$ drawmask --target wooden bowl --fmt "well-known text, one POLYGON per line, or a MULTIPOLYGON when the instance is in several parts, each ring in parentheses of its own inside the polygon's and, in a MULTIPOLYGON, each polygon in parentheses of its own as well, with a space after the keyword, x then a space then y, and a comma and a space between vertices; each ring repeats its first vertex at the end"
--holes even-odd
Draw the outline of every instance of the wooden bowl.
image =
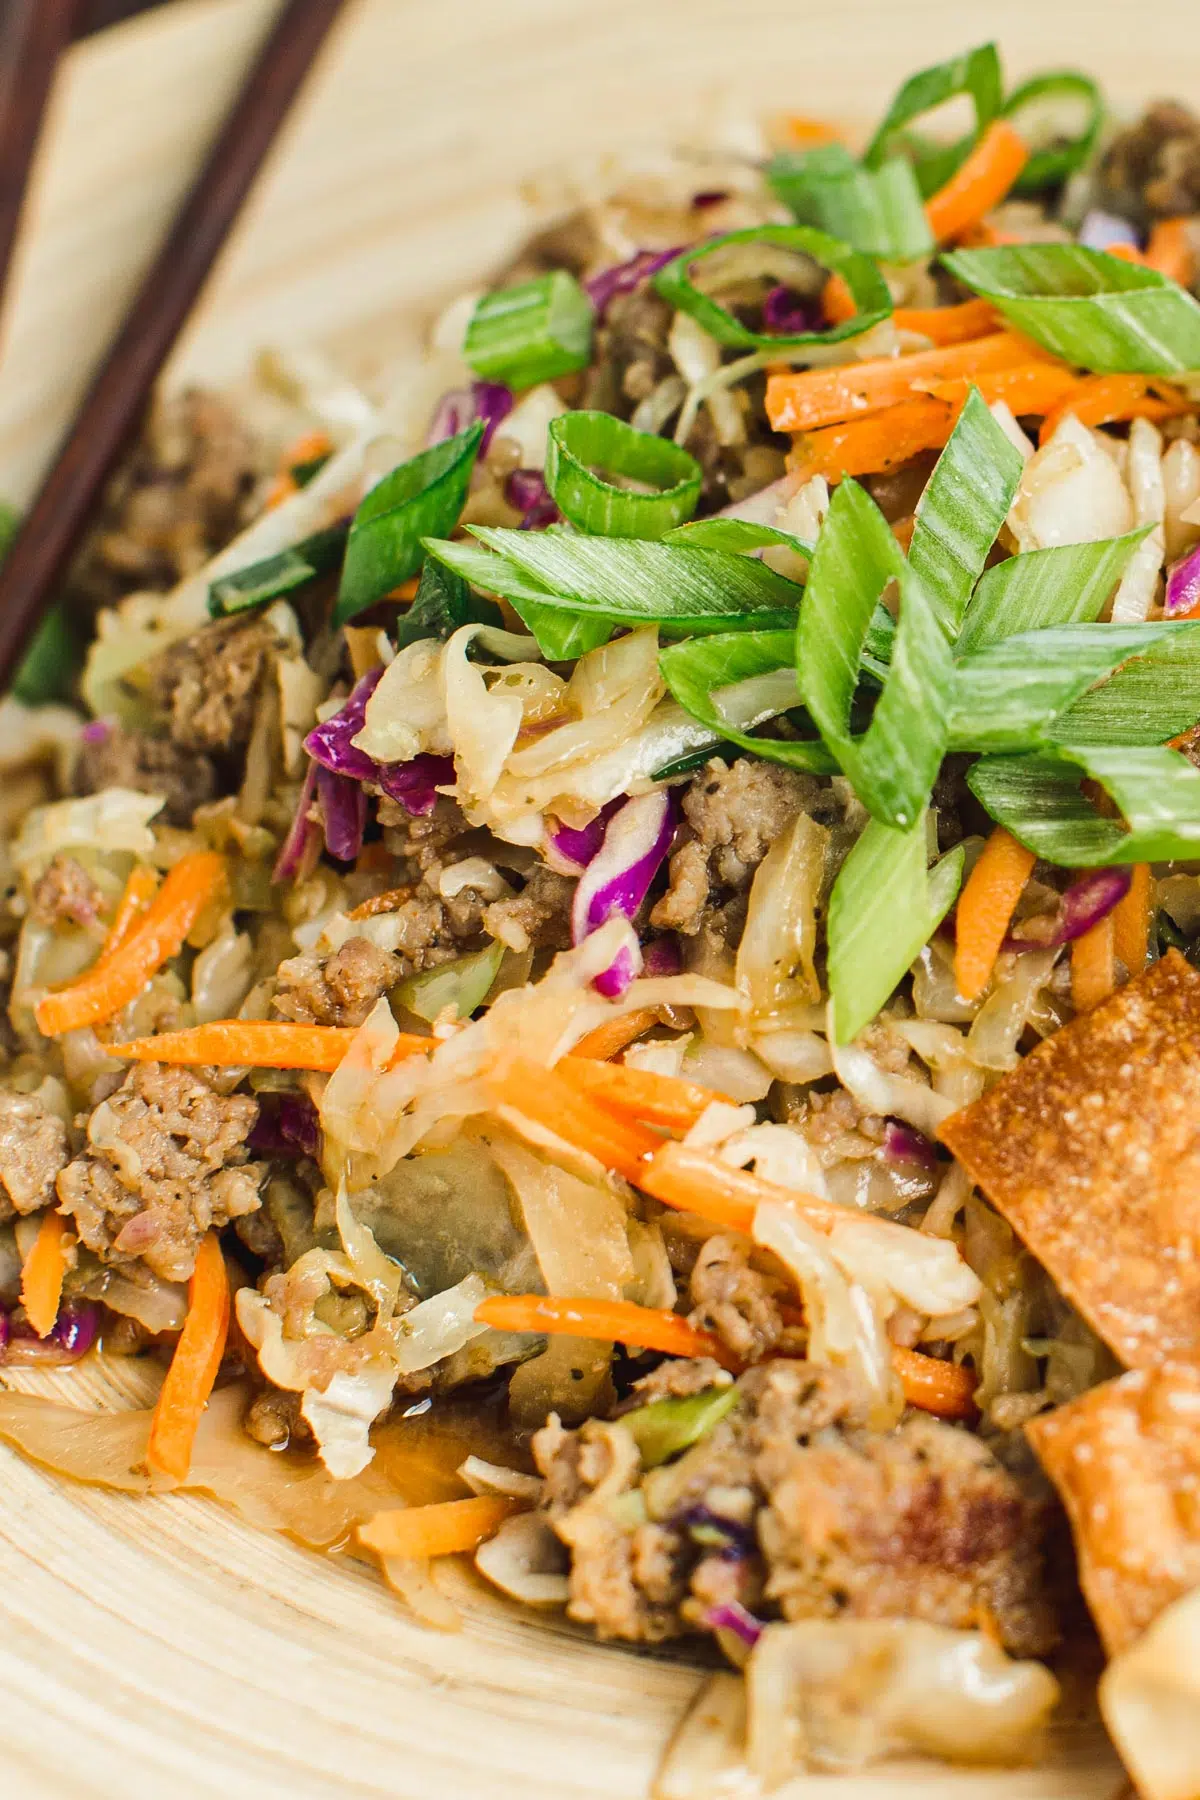
MULTIPOLYGON (((419 1627, 363 1565, 318 1558, 195 1497, 140 1500, 65 1484, 0 1451, 0 1792, 24 1800, 72 1796, 338 1800, 643 1800, 665 1744, 704 1676, 695 1663, 593 1643, 564 1625, 532 1623, 462 1572, 453 1578, 468 1624, 454 1636, 419 1627)), ((532 217, 522 184, 617 149, 709 133, 726 116, 783 109, 869 118, 903 74, 990 34, 995 9, 958 0, 837 0, 362 0, 351 8, 180 349, 171 377, 232 378, 263 343, 320 340, 366 374, 412 339, 433 305, 473 281, 513 244, 532 217)), ((56 101, 6 327, 0 375, 0 495, 26 499, 156 238, 274 8, 270 0, 181 0, 76 50, 56 101)), ((1200 44, 1196 0, 1150 0, 1137 11, 1087 0, 1007 0, 1002 27, 1010 71, 1084 63, 1124 105, 1179 88, 1200 44)), ((1124 1780, 1098 1726, 1059 1728, 1051 1768, 970 1773, 924 1764, 893 1765, 838 1782, 800 1778, 785 1793, 854 1800, 1115 1800, 1124 1780)), ((139 1404, 137 1365, 115 1378, 87 1369, 49 1382, 60 1399, 139 1404)))

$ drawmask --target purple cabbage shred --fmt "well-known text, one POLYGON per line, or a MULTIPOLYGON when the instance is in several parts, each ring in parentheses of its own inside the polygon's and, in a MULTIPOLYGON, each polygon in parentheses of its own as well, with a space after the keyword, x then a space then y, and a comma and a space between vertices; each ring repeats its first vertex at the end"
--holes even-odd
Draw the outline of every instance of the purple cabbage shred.
POLYGON ((483 421, 485 427, 478 454, 485 455, 497 427, 510 412, 514 403, 512 391, 503 384, 476 379, 469 388, 452 390, 443 395, 437 406, 426 437, 426 448, 457 435, 477 420, 483 421))
POLYGON ((706 1622, 711 1630, 726 1630, 738 1637, 747 1647, 752 1648, 756 1645, 765 1626, 739 1601, 731 1601, 710 1608, 707 1615, 706 1622))
POLYGON ((522 514, 519 529, 536 531, 560 520, 561 514, 547 489, 541 470, 520 468, 512 472, 506 480, 505 496, 511 506, 522 514))
POLYGON ((315 1108, 306 1095, 295 1093, 269 1093, 259 1096, 259 1114, 247 1140, 248 1147, 259 1154, 294 1157, 304 1155, 316 1158, 319 1153, 321 1138, 319 1119, 315 1108))
POLYGON ((763 304, 763 325, 766 332, 780 336, 795 335, 820 330, 823 321, 819 302, 805 299, 786 286, 778 284, 768 292, 763 304))
POLYGON ((351 777, 335 773, 323 765, 317 765, 317 792, 324 829, 326 847, 330 855, 339 861, 353 862, 361 851, 366 822, 366 794, 359 781, 351 777))
POLYGON ((1198 546, 1169 570, 1164 606, 1164 617, 1177 618, 1189 615, 1200 607, 1200 546, 1198 546))
POLYGON ((603 271, 584 284, 599 319, 603 319, 607 308, 616 297, 631 293, 679 254, 685 246, 677 246, 664 251, 640 250, 628 261, 603 271))
POLYGON ((936 1168, 937 1159, 934 1145, 923 1133, 900 1121, 890 1119, 886 1122, 883 1144, 884 1158, 890 1162, 917 1164, 926 1169, 936 1168))

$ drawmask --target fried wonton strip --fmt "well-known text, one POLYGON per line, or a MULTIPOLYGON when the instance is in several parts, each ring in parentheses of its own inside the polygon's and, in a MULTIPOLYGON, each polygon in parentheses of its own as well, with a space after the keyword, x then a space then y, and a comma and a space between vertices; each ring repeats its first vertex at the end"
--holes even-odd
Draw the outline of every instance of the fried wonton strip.
POLYGON ((1076 1307, 1124 1364, 1148 1369, 1172 1360, 1200 1366, 1200 975, 1173 951, 1100 1005, 1047 1039, 978 1101, 947 1119, 938 1134, 1076 1307))
POLYGON ((1070 1520, 1077 1550, 1081 1586, 1106 1649, 1114 1656, 1137 1638, 1165 1607, 1200 1582, 1200 1371, 1181 1367, 1136 1371, 1103 1384, 1025 1427, 1040 1462, 1057 1488, 1070 1520))

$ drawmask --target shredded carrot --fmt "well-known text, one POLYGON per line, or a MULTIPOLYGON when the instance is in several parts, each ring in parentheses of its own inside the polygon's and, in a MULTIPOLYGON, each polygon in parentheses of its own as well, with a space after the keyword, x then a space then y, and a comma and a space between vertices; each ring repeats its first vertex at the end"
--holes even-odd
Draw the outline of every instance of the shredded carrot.
MULTIPOLYGON (((223 1020, 106 1047, 111 1055, 141 1061, 158 1061, 171 1064, 294 1069, 330 1072, 336 1070, 356 1035, 355 1028, 311 1025, 271 1020, 223 1020)), ((428 1052, 435 1040, 413 1034, 401 1034, 391 1061, 428 1052)))
POLYGON ((1197 254, 1193 221, 1184 215, 1161 220, 1154 225, 1144 255, 1145 265, 1185 287, 1190 287, 1195 275, 1197 254))
POLYGON ((688 1131, 714 1101, 727 1100, 725 1096, 680 1078, 611 1062, 582 1057, 575 1053, 557 1065, 561 1074, 593 1099, 621 1114, 670 1129, 688 1131))
POLYGON ((1017 903, 1037 858, 1001 827, 994 828, 959 897, 956 915, 955 981, 959 994, 968 1001, 978 998, 986 988, 1017 903))
POLYGON ((867 411, 875 412, 911 399, 932 383, 961 376, 972 380, 989 371, 1044 359, 1042 353, 1014 333, 1003 329, 982 337, 894 357, 880 357, 833 367, 770 374, 766 388, 766 409, 772 429, 786 432, 809 431, 835 423, 860 420, 867 411))
POLYGON ((1130 888, 1113 912, 1114 951, 1130 977, 1143 973, 1147 961, 1153 884, 1149 864, 1141 863, 1132 867, 1130 888))
POLYGON ((382 1556, 424 1560, 447 1555, 472 1553, 485 1539, 491 1536, 506 1519, 525 1505, 522 1501, 507 1496, 483 1495, 470 1498, 378 1512, 358 1527, 359 1542, 382 1556))
POLYGON ((923 451, 942 448, 950 438, 960 410, 955 406, 924 395, 871 414, 856 422, 835 425, 798 436, 787 460, 788 469, 798 477, 798 485, 820 474, 832 483, 844 477, 880 473, 901 465, 923 451))
POLYGON ((1155 378, 1132 374, 1087 376, 1076 379, 1045 418, 1040 435, 1041 443, 1048 442, 1066 414, 1072 414, 1083 424, 1093 427, 1140 417, 1155 420, 1184 415, 1192 409, 1192 404, 1182 392, 1155 378))
POLYGON ((494 1101, 510 1108, 579 1149, 597 1158, 605 1166, 635 1182, 647 1159, 663 1141, 658 1135, 632 1120, 620 1116, 582 1092, 557 1069, 549 1069, 517 1056, 501 1071, 490 1077, 489 1085, 494 1101))
POLYGON ((276 474, 267 490, 263 503, 265 511, 274 511, 300 490, 290 472, 276 474))
POLYGON ((906 554, 911 546, 916 526, 916 514, 908 514, 893 523, 891 528, 893 536, 906 554))
POLYGON ((984 373, 974 382, 964 377, 933 383, 929 390, 934 397, 959 407, 965 405, 971 387, 975 386, 988 406, 1003 400, 1015 417, 1036 416, 1052 411, 1078 386, 1078 377, 1065 366, 1039 361, 1031 361, 1011 368, 984 373))
POLYGON ((607 1061, 661 1022, 656 1009, 644 1008, 605 1022, 588 1033, 574 1048, 573 1055, 607 1061))
POLYGON ((417 592, 419 577, 410 577, 388 593, 384 598, 390 600, 405 602, 412 602, 417 592))
POLYGON ((841 141, 841 134, 826 121, 802 115, 787 115, 779 121, 779 129, 792 145, 808 147, 841 141))
POLYGON ((178 952, 201 915, 220 894, 226 882, 224 858, 212 852, 195 852, 185 855, 170 872, 136 925, 100 969, 94 968, 69 987, 47 994, 37 1005, 35 1014, 40 1031, 47 1037, 108 1020, 141 992, 153 975, 178 952))
POLYGON ((897 328, 927 337, 936 346, 947 346, 975 340, 993 334, 1002 326, 990 302, 979 298, 957 304, 932 308, 896 308, 892 319, 897 328))
POLYGON ((134 867, 128 878, 97 960, 92 966, 90 973, 94 974, 109 964, 114 954, 128 938, 148 908, 159 888, 159 878, 156 871, 143 863, 134 867))
POLYGON ((1027 163, 1030 152, 1023 139, 1006 120, 996 119, 988 128, 951 179, 927 201, 925 211, 931 232, 938 243, 953 240, 983 221, 988 213, 1006 197, 1027 163))
POLYGON ((972 1371, 960 1365, 894 1345, 891 1352, 893 1365, 900 1380, 908 1403, 941 1418, 969 1419, 975 1416, 974 1394, 978 1379, 972 1371))
POLYGON ((614 1342, 688 1358, 711 1357, 726 1366, 734 1366, 728 1351, 714 1335, 692 1326, 681 1316, 669 1310, 643 1307, 630 1301, 533 1295, 494 1295, 481 1302, 474 1313, 475 1321, 500 1330, 581 1337, 614 1342))
POLYGON ((145 1461, 149 1470, 182 1481, 187 1477, 196 1432, 217 1376, 225 1348, 231 1309, 230 1287, 218 1235, 209 1231, 198 1248, 194 1270, 189 1282, 187 1315, 154 1410, 145 1461))
POLYGON ((1105 246, 1105 253, 1115 258, 1137 266, 1146 266, 1145 254, 1134 245, 1122 242, 1117 242, 1105 246))
POLYGON ((21 1279, 21 1300, 30 1322, 40 1338, 47 1338, 57 1319, 66 1267, 63 1239, 67 1229, 67 1220, 57 1211, 48 1211, 42 1214, 37 1237, 23 1265, 21 1279))
POLYGON ((847 322, 856 316, 858 309, 849 287, 842 276, 834 274, 829 277, 822 291, 822 308, 826 321, 833 325, 847 322))
POLYGON ((1080 1014, 1091 1010, 1112 995, 1115 986, 1114 949, 1114 921, 1111 913, 1074 941, 1071 947, 1071 996, 1076 1012, 1080 1014))
POLYGON ((733 1168, 709 1150, 672 1141, 663 1144, 637 1178, 638 1187, 666 1205, 693 1213, 725 1229, 750 1234, 757 1206, 767 1200, 788 1205, 817 1230, 827 1230, 847 1217, 844 1209, 827 1200, 776 1184, 745 1170, 733 1168))
POLYGON ((331 455, 333 448, 332 441, 323 430, 314 430, 302 435, 286 449, 280 459, 276 476, 267 493, 264 504, 266 510, 273 510, 300 490, 293 472, 297 467, 331 455))

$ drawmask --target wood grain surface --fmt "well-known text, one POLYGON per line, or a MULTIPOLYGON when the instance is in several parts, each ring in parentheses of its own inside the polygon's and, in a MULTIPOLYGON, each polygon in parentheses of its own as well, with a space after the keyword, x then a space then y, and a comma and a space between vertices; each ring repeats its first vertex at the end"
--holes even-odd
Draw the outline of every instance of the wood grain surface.
MULTIPOLYGON (((645 1800, 655 1764, 702 1676, 688 1661, 595 1644, 562 1625, 538 1626, 459 1573, 468 1629, 449 1637, 416 1626, 362 1565, 318 1559, 191 1496, 142 1501, 68 1486, 0 1451, 0 1793, 18 1800, 508 1800, 645 1800)), ((1001 18, 980 0, 840 0, 451 0, 357 0, 221 265, 174 364, 174 378, 233 376, 264 342, 319 339, 367 374, 406 346, 434 305, 478 278, 561 189, 561 171, 612 151, 718 131, 751 108, 868 116, 912 67, 987 36, 1001 18)), ((0 493, 27 496, 274 10, 272 0, 178 0, 72 51, 51 142, 39 163, 31 232, 22 247, 0 366, 0 493)), ((1088 0, 1009 0, 1001 20, 1011 69, 1087 62, 1128 102, 1177 87, 1199 67, 1200 19, 1193 0, 1148 0, 1137 12, 1088 0)), ((782 1790, 788 1800, 1115 1800, 1124 1780, 1098 1730, 1060 1728, 1050 1768, 972 1773, 907 1763, 839 1782, 803 1779, 782 1790)), ((131 1364, 115 1389, 94 1372, 52 1379, 84 1403, 137 1404, 141 1373, 131 1364)))

